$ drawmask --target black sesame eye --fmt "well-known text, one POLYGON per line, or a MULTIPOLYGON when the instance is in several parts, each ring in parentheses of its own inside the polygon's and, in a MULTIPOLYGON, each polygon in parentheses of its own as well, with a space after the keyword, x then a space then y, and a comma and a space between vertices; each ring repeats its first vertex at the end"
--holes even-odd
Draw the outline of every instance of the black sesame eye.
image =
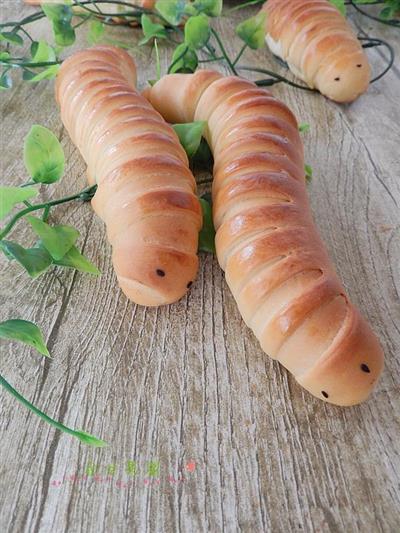
POLYGON ((157 269, 156 272, 158 276, 163 277, 165 276, 165 272, 163 270, 159 269, 157 269))
POLYGON ((323 391, 321 391, 321 392, 323 396, 323 397, 328 398, 329 396, 327 392, 323 391))
POLYGON ((334 77, 334 81, 340 81, 340 77, 336 77, 335 79, 334 77))
POLYGON ((370 373, 370 371, 369 367, 365 364, 363 364, 365 363, 361 364, 361 369, 363 372, 370 373))
POLYGON ((362 64, 357 64, 356 66, 359 68, 363 67, 362 66, 362 64))
POLYGON ((187 285, 187 288, 190 288, 192 286, 193 282, 194 281, 190 281, 187 285))

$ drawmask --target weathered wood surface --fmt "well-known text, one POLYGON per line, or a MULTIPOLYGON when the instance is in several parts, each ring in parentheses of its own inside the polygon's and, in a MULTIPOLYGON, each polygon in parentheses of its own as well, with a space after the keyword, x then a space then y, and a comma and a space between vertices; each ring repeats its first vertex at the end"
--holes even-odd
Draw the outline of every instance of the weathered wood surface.
MULTIPOLYGON (((301 390, 287 372, 266 357, 242 321, 215 258, 202 254, 199 276, 187 298, 170 307, 149 310, 132 305, 118 290, 103 225, 88 205, 59 207, 52 218, 77 225, 85 253, 102 269, 100 278, 59 270, 31 282, 19 267, 1 258, 1 319, 19 316, 39 323, 55 360, 45 361, 32 351, 11 343, 1 343, 1 371, 17 389, 56 419, 103 437, 111 447, 95 451, 45 425, 1 391, 1 532, 129 532, 253 531, 396 532, 400 530, 400 301, 399 62, 395 68, 352 106, 339 106, 318 96, 280 85, 273 89, 312 129, 305 137, 307 160, 313 167, 315 176, 309 188, 314 214, 331 254, 350 294, 373 324, 386 351, 386 369, 373 397, 362 406, 343 409, 324 404, 301 390), (117 465, 111 482, 91 477, 87 481, 67 479, 72 474, 83 476, 90 462, 97 463, 103 476, 109 464, 117 465), (160 482, 145 483, 150 460, 160 462, 160 482), (138 474, 130 478, 124 471, 127 460, 137 460, 138 474), (174 483, 167 478, 182 469, 186 480, 174 483)), ((1 182, 18 185, 25 178, 21 152, 23 138, 34 122, 46 125, 58 134, 69 158, 64 181, 42 192, 56 198, 84 187, 84 164, 63 129, 53 97, 53 84, 44 82, 35 87, 21 83, 2 97, 1 182)), ((389 39, 400 57, 399 31, 356 17, 368 34, 389 39)), ((240 46, 232 31, 238 20, 254 12, 254 7, 237 13, 218 27, 232 52, 240 46)), ((154 76, 154 63, 149 59, 150 49, 137 56, 141 85, 154 76)), ((244 62, 280 69, 266 50, 245 54, 244 62)), ((16 18, 28 11, 19 0, 2 2, 2 19, 16 18)), ((26 243, 33 241, 26 225, 20 224, 14 236, 26 243)), ((136 30, 122 30, 131 43, 137 38, 136 30)), ((378 52, 369 52, 375 69, 379 69, 378 52)), ((37 25, 35 35, 48 35, 44 24, 37 25)), ((164 68, 168 59, 161 51, 164 68)))

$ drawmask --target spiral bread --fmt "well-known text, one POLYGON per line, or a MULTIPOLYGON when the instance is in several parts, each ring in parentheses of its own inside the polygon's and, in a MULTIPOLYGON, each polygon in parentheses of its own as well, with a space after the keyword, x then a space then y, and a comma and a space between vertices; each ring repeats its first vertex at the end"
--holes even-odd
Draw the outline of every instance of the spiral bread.
POLYGON ((113 262, 120 286, 126 295, 138 304, 152 306, 172 303, 184 295, 195 278, 198 267, 197 246, 202 220, 201 208, 195 192, 196 184, 188 165, 187 157, 174 131, 135 89, 136 71, 133 61, 125 51, 109 46, 100 46, 74 54, 63 63, 56 81, 56 97, 61 109, 61 117, 73 141, 79 149, 88 166, 88 180, 90 184, 97 183, 98 189, 92 201, 93 208, 106 224, 108 237, 113 249, 113 262))
POLYGON ((170 122, 201 120, 208 122, 206 137, 214 155, 213 214, 216 231, 216 247, 218 259, 245 322, 254 332, 264 351, 284 365, 302 386, 318 398, 339 405, 357 404, 368 396, 383 367, 383 354, 378 341, 369 326, 349 300, 335 272, 313 223, 305 187, 303 149, 295 118, 289 109, 269 92, 246 80, 236 77, 225 77, 213 71, 200 70, 193 74, 168 74, 144 93, 156 109, 170 122))
POLYGON ((266 42, 273 53, 287 63, 291 71, 311 88, 315 88, 329 98, 338 102, 351 102, 367 90, 370 79, 371 71, 367 57, 355 34, 343 15, 327 0, 269 0, 261 7, 266 14, 266 42))

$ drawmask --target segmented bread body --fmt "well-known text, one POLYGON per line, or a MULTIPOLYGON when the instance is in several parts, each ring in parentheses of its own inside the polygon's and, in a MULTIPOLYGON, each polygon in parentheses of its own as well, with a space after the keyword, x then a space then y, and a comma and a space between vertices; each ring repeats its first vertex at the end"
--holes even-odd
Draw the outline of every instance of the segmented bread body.
POLYGON ((365 400, 382 370, 383 356, 380 346, 370 327, 348 299, 324 248, 313 222, 307 197, 304 175, 303 149, 296 120, 290 110, 267 91, 246 80, 235 77, 223 77, 216 72, 203 70, 191 75, 167 75, 144 93, 156 109, 169 121, 205 120, 208 124, 207 139, 214 155, 213 214, 216 231, 216 246, 218 259, 244 320, 254 332, 265 352, 282 363, 303 387, 319 398, 340 405, 350 405, 365 400))
POLYGON ((285 61, 294 74, 306 82, 308 86, 318 89, 322 94, 338 102, 351 102, 368 89, 371 72, 368 60, 359 41, 344 16, 327 0, 268 0, 261 9, 266 12, 266 42, 273 53, 285 61))
POLYGON ((98 183, 98 189, 92 201, 93 208, 106 224, 108 237, 113 249, 113 262, 120 286, 127 296, 136 303, 149 306, 174 302, 184 295, 196 275, 198 264, 197 252, 198 236, 202 221, 201 208, 195 192, 196 186, 194 178, 188 167, 187 157, 174 131, 135 89, 136 73, 135 65, 128 54, 119 49, 111 47, 97 47, 75 54, 63 63, 56 82, 56 96, 61 108, 62 119, 73 141, 79 149, 88 166, 88 183, 98 183))

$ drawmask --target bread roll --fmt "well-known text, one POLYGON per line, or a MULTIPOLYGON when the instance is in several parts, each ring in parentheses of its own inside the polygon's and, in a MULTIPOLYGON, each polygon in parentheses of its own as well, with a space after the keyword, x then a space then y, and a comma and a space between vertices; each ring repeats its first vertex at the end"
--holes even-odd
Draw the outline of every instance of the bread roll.
POLYGON ((92 201, 93 208, 106 224, 108 237, 113 249, 113 262, 120 286, 128 298, 141 305, 154 306, 175 302, 185 294, 195 278, 198 268, 197 245, 202 222, 201 206, 197 197, 195 180, 188 166, 187 156, 174 131, 136 90, 136 68, 129 55, 120 49, 107 46, 100 46, 74 54, 63 63, 56 81, 56 97, 61 109, 62 119, 73 141, 79 149, 88 166, 89 184, 98 183, 98 189, 92 201))
POLYGON ((244 79, 236 77, 225 77, 213 71, 201 70, 193 74, 168 74, 144 93, 152 105, 170 122, 199 120, 208 121, 206 136, 214 155, 213 214, 216 231, 216 247, 218 260, 245 322, 252 329, 265 352, 286 367, 303 387, 320 399, 339 405, 356 404, 366 399, 382 371, 383 354, 376 336, 350 300, 337 276, 313 222, 305 186, 303 148, 296 119, 290 110, 269 92, 244 79))
POLYGON ((347 20, 328 0, 293 0, 289 2, 282 0, 268 0, 262 8, 266 15, 266 42, 272 52, 286 62, 292 72, 310 87, 318 89, 322 94, 335 101, 343 103, 353 101, 367 90, 370 82, 371 72, 367 56, 347 20))

